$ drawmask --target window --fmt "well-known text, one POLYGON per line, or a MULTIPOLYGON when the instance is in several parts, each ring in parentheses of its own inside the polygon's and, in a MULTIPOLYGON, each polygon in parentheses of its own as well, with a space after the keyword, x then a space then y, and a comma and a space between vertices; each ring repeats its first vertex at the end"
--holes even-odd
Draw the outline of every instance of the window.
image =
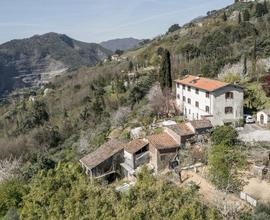
POLYGON ((178 93, 177 95, 177 99, 180 99, 180 95, 178 93))
POLYGON ((161 161, 165 161, 166 159, 166 155, 161 155, 160 158, 161 161))
POLYGON ((184 84, 183 86, 183 90, 185 90, 186 86, 184 84))
POLYGON ((196 94, 199 94, 199 89, 196 89, 196 94))
POLYGON ((191 114, 191 110, 189 108, 189 114, 191 114))
POLYGON ((180 88, 180 84, 178 82, 177 84, 177 88, 180 88))
POLYGON ((206 98, 209 98, 209 92, 206 92, 206 98))
POLYGON ((199 102, 197 101, 196 100, 195 105, 198 109, 199 107, 199 102))
POLYGON ((207 106, 206 105, 205 110, 208 114, 210 112, 210 108, 211 107, 207 106))
POLYGON ((228 99, 233 99, 233 92, 228 92, 225 94, 225 98, 228 99))
POLYGON ((191 91, 191 87, 189 85, 188 87, 188 91, 191 91))
POLYGON ((199 120, 199 114, 197 112, 197 120, 199 120))
POLYGON ((191 104, 191 100, 192 99, 188 98, 188 104, 191 104))
POLYGON ((186 100, 186 97, 184 95, 183 97, 183 102, 187 101, 186 100))
POLYGON ((225 107, 225 114, 232 114, 233 112, 233 108, 231 107, 225 107))

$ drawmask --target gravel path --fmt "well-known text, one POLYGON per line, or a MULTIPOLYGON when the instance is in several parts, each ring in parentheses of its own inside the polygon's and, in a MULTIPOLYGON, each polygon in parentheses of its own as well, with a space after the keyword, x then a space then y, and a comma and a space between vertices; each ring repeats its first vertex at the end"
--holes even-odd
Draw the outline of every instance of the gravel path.
POLYGON ((264 129, 255 124, 250 124, 252 125, 245 125, 244 129, 239 132, 239 138, 245 142, 270 142, 270 130, 264 129))

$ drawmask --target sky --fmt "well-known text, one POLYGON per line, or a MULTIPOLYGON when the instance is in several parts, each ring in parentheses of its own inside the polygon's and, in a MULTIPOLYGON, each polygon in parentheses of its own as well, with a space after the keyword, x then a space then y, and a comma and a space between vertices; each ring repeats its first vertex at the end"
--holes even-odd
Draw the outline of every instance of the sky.
POLYGON ((75 39, 87 42, 98 42, 111 39, 129 37, 134 37, 140 39, 152 38, 167 31, 168 27, 176 23, 181 25, 201 15, 205 15, 207 11, 222 8, 228 5, 232 4, 233 0, 0 0, 0 43, 15 39, 19 39, 29 37, 36 34, 43 34, 49 32, 63 33, 75 39))

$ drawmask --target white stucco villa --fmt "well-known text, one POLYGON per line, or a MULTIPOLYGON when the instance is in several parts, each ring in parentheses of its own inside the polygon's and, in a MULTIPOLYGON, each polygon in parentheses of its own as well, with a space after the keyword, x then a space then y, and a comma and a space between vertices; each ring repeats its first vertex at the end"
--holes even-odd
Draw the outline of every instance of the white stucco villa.
POLYGON ((176 102, 178 107, 183 113, 185 117, 189 120, 198 120, 206 118, 210 120, 214 126, 218 125, 222 125, 228 123, 235 123, 243 119, 243 104, 244 94, 243 90, 240 86, 223 82, 216 80, 195 76, 188 75, 181 79, 176 80, 176 102))

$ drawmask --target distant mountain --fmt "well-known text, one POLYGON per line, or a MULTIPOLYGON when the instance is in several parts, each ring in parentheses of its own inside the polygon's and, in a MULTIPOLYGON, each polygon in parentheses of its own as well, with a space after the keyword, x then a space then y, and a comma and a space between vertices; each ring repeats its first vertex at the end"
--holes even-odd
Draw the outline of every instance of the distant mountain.
POLYGON ((140 40, 133 38, 124 38, 122 39, 115 39, 107 41, 102 42, 99 44, 103 46, 103 47, 108 49, 112 51, 116 51, 117 49, 125 51, 130 49, 138 47, 141 40, 140 40))
POLYGON ((113 53, 109 50, 104 48, 99 44, 80 42, 62 34, 52 33, 48 33, 43 35, 36 35, 30 38, 19 40, 14 40, 0 45, 0 95, 6 92, 19 88, 36 85, 47 80, 49 78, 55 75, 60 74, 71 68, 73 69, 82 66, 93 66, 113 53))

